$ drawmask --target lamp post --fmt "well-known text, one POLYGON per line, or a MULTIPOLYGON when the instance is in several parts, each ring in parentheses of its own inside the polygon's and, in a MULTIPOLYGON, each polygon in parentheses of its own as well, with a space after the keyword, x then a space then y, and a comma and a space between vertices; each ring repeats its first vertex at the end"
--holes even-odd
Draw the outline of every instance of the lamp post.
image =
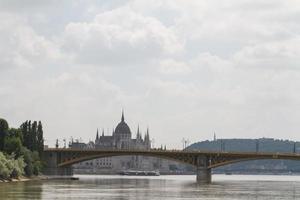
POLYGON ((57 138, 56 141, 55 147, 58 148, 59 146, 59 142, 57 138))
POLYGON ((221 142, 221 152, 224 152, 225 150, 225 140, 224 142, 222 138, 220 142, 221 142))
POLYGON ((260 140, 256 139, 256 153, 260 152, 259 151, 259 141, 260 140))

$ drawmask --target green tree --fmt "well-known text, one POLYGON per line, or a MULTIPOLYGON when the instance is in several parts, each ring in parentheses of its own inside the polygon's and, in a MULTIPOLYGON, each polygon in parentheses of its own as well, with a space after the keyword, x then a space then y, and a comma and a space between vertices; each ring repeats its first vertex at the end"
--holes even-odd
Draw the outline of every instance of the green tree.
POLYGON ((19 138, 22 144, 23 144, 23 137, 22 130, 18 128, 19 129, 14 128, 10 128, 8 132, 8 135, 11 137, 15 137, 19 138))
POLYGON ((37 149, 40 155, 41 155, 42 152, 44 148, 44 142, 43 133, 43 129, 41 121, 38 122, 37 133, 37 137, 38 149, 37 149))
POLYGON ((22 144, 20 138, 14 136, 10 136, 5 138, 4 147, 4 151, 9 154, 15 153, 16 157, 17 157, 21 156, 22 144))
POLYGON ((36 151, 38 149, 37 140, 37 122, 35 121, 34 120, 31 127, 30 138, 31 147, 30 150, 32 151, 36 151))
POLYGON ((4 142, 5 138, 8 133, 8 131, 9 127, 7 121, 5 119, 1 119, 0 117, 0 151, 3 151, 4 147, 4 142))
POLYGON ((28 125, 29 127, 29 122, 27 121, 23 123, 20 128, 22 133, 23 139, 23 146, 27 147, 28 149, 30 142, 29 128, 28 125))
POLYGON ((32 142, 31 135, 32 130, 31 126, 32 128, 31 122, 29 119, 27 126, 27 144, 24 146, 26 147, 30 150, 32 150, 32 142))

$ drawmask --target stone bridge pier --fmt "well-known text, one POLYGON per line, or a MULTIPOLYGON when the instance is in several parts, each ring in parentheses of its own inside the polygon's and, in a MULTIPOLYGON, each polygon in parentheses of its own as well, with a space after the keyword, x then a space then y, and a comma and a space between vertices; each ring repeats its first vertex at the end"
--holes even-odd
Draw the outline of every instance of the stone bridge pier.
POLYGON ((53 176, 72 176, 73 174, 73 170, 72 166, 64 167, 58 167, 58 165, 60 162, 62 158, 62 157, 61 153, 53 152, 44 152, 43 155, 43 160, 45 163, 45 168, 43 169, 43 173, 44 175, 53 176))
POLYGON ((197 157, 196 170, 196 176, 197 183, 203 184, 207 184, 211 183, 211 170, 212 169, 208 168, 209 164, 209 160, 207 156, 199 156, 197 157))

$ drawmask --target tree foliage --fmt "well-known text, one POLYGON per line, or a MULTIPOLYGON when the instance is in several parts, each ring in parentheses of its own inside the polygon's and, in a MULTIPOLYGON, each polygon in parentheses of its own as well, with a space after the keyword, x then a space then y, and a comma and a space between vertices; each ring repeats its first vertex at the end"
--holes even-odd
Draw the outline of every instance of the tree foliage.
POLYGON ((3 151, 4 147, 4 141, 6 136, 8 132, 9 127, 7 121, 5 119, 1 119, 0 117, 0 151, 3 151))
POLYGON ((5 156, 1 151, 0 153, 0 178, 6 179, 9 178, 16 178, 22 175, 24 175, 24 169, 26 165, 23 159, 23 157, 20 157, 16 159, 14 158, 15 156, 16 155, 12 154, 9 156, 5 156))
POLYGON ((17 157, 22 155, 21 154, 22 144, 20 138, 14 136, 10 136, 5 138, 4 147, 4 151, 9 154, 15 153, 17 157))
POLYGON ((33 121, 31 124, 31 121, 26 121, 21 125, 20 129, 22 133, 23 139, 23 145, 27 148, 32 151, 38 151, 40 154, 43 150, 44 143, 43 134, 42 122, 33 121))
POLYGON ((4 179, 17 177, 21 175, 31 176, 34 175, 38 175, 41 171, 42 167, 42 163, 40 159, 40 155, 43 151, 44 144, 43 133, 43 129, 41 121, 25 121, 18 129, 14 128, 10 128, 6 120, 0 118, 0 178, 4 178, 4 179))

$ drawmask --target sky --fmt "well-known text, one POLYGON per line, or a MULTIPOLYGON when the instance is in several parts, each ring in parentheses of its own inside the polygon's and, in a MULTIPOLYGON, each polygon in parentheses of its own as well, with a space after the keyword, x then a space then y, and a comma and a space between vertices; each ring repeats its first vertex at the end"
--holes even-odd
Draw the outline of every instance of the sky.
POLYGON ((43 124, 45 143, 53 147, 56 139, 80 138, 85 142, 95 139, 97 128, 109 135, 120 121, 123 108, 126 120, 134 138, 138 125, 143 134, 148 127, 155 146, 165 145, 169 148, 182 148, 182 138, 188 139, 191 143, 204 140, 212 140, 214 132, 218 138, 257 138, 268 137, 282 139, 300 140, 300 2, 292 0, 201 0, 197 1, 167 0, 163 1, 153 0, 124 0, 96 1, 82 0, 50 1, 29 0, 25 2, 14 0, 0 0, 0 117, 6 119, 12 127, 17 127, 26 120, 41 120, 43 124))

